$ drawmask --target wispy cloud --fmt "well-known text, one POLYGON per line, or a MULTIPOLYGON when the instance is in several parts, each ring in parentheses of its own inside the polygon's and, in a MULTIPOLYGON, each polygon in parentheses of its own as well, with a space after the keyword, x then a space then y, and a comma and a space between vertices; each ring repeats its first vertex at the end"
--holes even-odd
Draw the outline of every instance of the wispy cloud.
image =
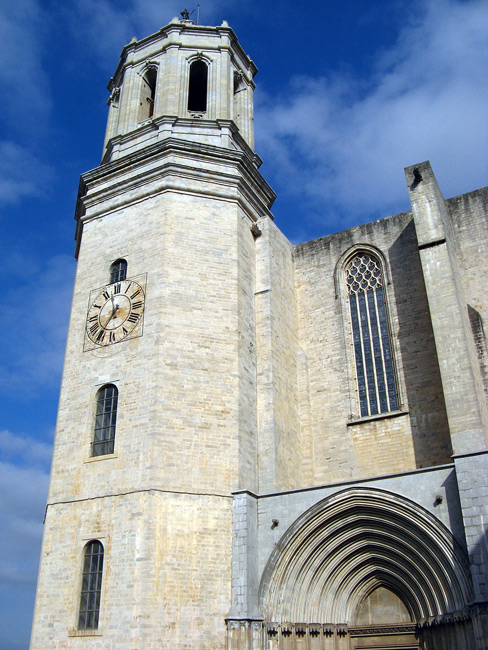
MULTIPOLYGON (((113 0, 76 0, 69 6, 69 19, 74 38, 80 38, 89 43, 94 53, 98 53, 101 67, 113 66, 113 54, 114 50, 118 52, 132 37, 141 38, 155 32, 168 23, 173 16, 180 17, 180 13, 184 6, 178 0, 166 0, 156 3, 152 0, 138 0, 117 2, 113 0)), ((208 0, 202 10, 203 24, 211 24, 221 8, 232 4, 232 0, 208 0)), ((192 17, 196 21, 196 10, 192 17)))
POLYGON ((12 141, 0 141, 0 206, 11 204, 16 204, 26 197, 37 197, 42 196, 47 183, 53 178, 53 168, 41 160, 27 147, 12 141))
POLYGON ((51 444, 25 435, 17 435, 4 429, 0 434, 0 547, 2 551, 0 558, 0 597, 2 604, 0 623, 1 648, 7 650, 25 650, 29 642, 30 623, 34 604, 34 598, 43 528, 43 516, 47 499, 51 450, 51 444))
MULTIPOLYGON (((366 221, 371 215, 382 216, 407 208, 402 168, 429 158, 448 196, 451 188, 459 192, 474 189, 485 183, 488 170, 488 93, 486 85, 486 62, 488 58, 488 3, 484 0, 465 2, 441 0, 436 3, 420 2, 412 4, 411 21, 402 30, 394 47, 380 55, 369 79, 341 76, 316 79, 305 77, 293 79, 278 102, 258 95, 257 136, 263 158, 273 157, 274 165, 295 181, 276 188, 281 193, 293 193, 301 196, 301 205, 315 213, 317 219, 333 221, 333 228, 353 225, 361 214, 366 221), (380 206, 384 214, 377 214, 380 206)), ((280 178, 272 168, 276 186, 280 178)))
POLYGON ((42 521, 47 496, 48 480, 48 472, 35 468, 20 468, 8 463, 0 462, 0 545, 2 552, 0 559, 0 583, 3 588, 10 583, 12 597, 18 599, 22 604, 24 596, 14 585, 34 587, 37 577, 38 565, 43 526, 42 521))
POLYGON ((4 462, 13 463, 18 467, 20 466, 40 469, 44 472, 48 471, 52 452, 52 445, 50 444, 28 436, 16 435, 6 430, 0 430, 0 455, 4 462))
MULTIPOLYGON (((22 388, 23 394, 35 393, 40 389, 56 386, 59 382, 66 336, 74 275, 74 260, 67 255, 58 255, 37 266, 36 272, 19 279, 20 283, 11 289, 7 289, 2 296, 2 311, 9 322, 19 324, 10 332, 9 347, 3 352, 0 370, 0 388, 5 394, 22 388), (19 295, 25 296, 23 300, 18 299, 19 295)), ((34 270, 36 261, 28 258, 23 264, 16 253, 16 265, 34 270)), ((2 266, 6 275, 10 266, 8 259, 3 261, 2 266)))
POLYGON ((42 11, 38 0, 24 0, 20 3, 9 0, 4 0, 0 14, 0 84, 2 88, 2 110, 0 116, 0 206, 19 203, 24 197, 39 197, 52 177, 52 167, 44 162, 36 151, 36 144, 45 136, 48 129, 52 103, 50 82, 43 64, 44 45, 47 39, 49 21, 42 11))
POLYGON ((0 527, 0 545, 2 552, 0 559, 0 583, 8 582, 35 584, 42 531, 42 517, 47 497, 48 478, 51 450, 51 445, 26 436, 17 435, 5 430, 0 432, 0 517, 2 523, 0 527))
POLYGON ((44 44, 47 38, 49 20, 42 11, 39 0, 24 0, 19 3, 12 0, 5 0, 2 4, 2 10, 0 14, 0 82, 2 86, 2 120, 10 129, 34 137, 39 131, 51 108, 50 82, 42 64, 44 44))

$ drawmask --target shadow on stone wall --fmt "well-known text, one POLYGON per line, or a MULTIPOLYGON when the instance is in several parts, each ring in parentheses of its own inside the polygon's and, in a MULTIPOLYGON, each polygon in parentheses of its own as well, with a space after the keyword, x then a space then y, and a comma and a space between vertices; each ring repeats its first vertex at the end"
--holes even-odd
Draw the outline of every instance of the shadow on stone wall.
POLYGON ((391 274, 392 286, 398 318, 398 344, 403 365, 403 385, 411 421, 414 451, 417 468, 450 463, 452 451, 446 410, 428 302, 420 260, 414 223, 412 219, 388 251, 391 274))

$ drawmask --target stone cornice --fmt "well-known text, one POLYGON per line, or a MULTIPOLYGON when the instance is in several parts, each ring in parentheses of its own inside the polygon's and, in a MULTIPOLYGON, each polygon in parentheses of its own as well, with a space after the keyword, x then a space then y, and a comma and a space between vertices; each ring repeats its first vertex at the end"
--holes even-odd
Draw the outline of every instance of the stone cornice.
POLYGON ((401 635, 410 633, 411 634, 415 633, 416 629, 415 623, 410 624, 406 623, 405 624, 379 625, 361 626, 349 627, 349 632, 352 637, 359 636, 397 635, 401 634, 401 635))
POLYGON ((81 176, 75 218, 77 222, 76 235, 76 257, 78 252, 82 234, 83 223, 151 196, 167 191, 181 192, 238 203, 252 222, 262 216, 272 216, 269 210, 276 196, 259 172, 248 151, 230 149, 176 138, 167 138, 100 166, 81 176))
POLYGON ((153 144, 150 140, 159 141, 164 138, 172 138, 186 141, 194 141, 205 146, 214 147, 220 151, 221 146, 200 142, 197 137, 203 133, 210 138, 228 138, 233 144, 232 150, 241 150, 258 169, 262 165, 262 160, 249 146, 240 133, 238 128, 233 121, 220 119, 214 120, 185 118, 167 115, 163 115, 149 120, 143 123, 136 129, 127 133, 115 136, 107 143, 105 152, 101 164, 107 164, 119 157, 124 157, 139 149, 147 149, 153 144), (195 132, 195 137, 188 138, 188 132, 195 132), (179 135, 182 130, 186 130, 186 136, 179 135))
POLYGON ((479 456, 483 456, 488 454, 488 450, 484 449, 482 449, 477 451, 459 454, 455 454, 451 457, 455 460, 470 457, 479 456))
MULTIPOLYGON (((182 22, 176 19, 155 33, 140 40, 133 40, 122 49, 118 66, 113 76, 109 81, 107 87, 111 92, 118 83, 126 66, 133 63, 135 53, 162 40, 161 51, 174 46, 184 46, 184 43, 175 42, 175 38, 183 39, 185 35, 200 36, 209 36, 214 35, 217 39, 222 40, 222 36, 226 37, 227 43, 219 43, 215 49, 222 49, 226 48, 232 50, 246 66, 250 72, 253 78, 258 70, 255 64, 244 51, 231 27, 226 22, 219 26, 205 26, 182 22)), ((205 49, 213 49, 207 43, 205 49)), ((143 54, 142 60, 146 57, 143 54)))

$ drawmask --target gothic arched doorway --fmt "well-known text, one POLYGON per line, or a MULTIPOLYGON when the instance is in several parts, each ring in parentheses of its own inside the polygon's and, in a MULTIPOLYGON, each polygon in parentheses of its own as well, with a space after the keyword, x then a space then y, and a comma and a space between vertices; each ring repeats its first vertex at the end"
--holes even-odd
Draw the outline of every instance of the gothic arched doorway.
POLYGON ((375 649, 472 650, 473 644, 468 609, 471 591, 470 580, 464 553, 441 522, 420 506, 398 495, 376 489, 358 487, 339 492, 315 505, 294 522, 273 551, 263 575, 260 588, 260 604, 264 617, 264 647, 273 650, 350 650, 375 649))
POLYGON ((357 650, 374 647, 378 649, 389 648, 420 648, 420 635, 417 630, 410 610, 401 597, 385 586, 377 586, 366 596, 360 604, 349 629, 349 633, 351 640, 351 647, 357 650))

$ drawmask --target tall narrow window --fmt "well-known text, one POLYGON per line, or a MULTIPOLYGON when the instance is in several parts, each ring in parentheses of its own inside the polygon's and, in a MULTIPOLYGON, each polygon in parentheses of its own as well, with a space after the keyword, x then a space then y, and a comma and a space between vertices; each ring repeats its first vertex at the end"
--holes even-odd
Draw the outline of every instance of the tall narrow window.
POLYGON ((139 121, 147 120, 153 116, 154 110, 155 95, 157 75, 156 69, 150 67, 143 76, 142 81, 140 104, 139 111, 139 121))
POLYGON ((346 266, 346 278, 349 300, 355 355, 357 382, 359 394, 360 412, 362 417, 393 411, 398 409, 394 372, 385 301, 383 277, 379 260, 368 252, 358 252, 346 266))
POLYGON ((92 446, 92 456, 99 456, 113 453, 115 436, 117 411, 118 393, 116 386, 109 384, 102 387, 97 393, 96 412, 94 435, 92 446))
POLYGON ((98 629, 99 621, 100 605, 103 565, 104 549, 100 541, 95 540, 88 543, 85 548, 80 604, 78 629, 83 630, 94 630, 98 629))
POLYGON ((208 69, 206 64, 201 60, 195 60, 190 66, 188 102, 188 110, 196 112, 205 112, 207 109, 207 89, 208 69))
POLYGON ((127 261, 123 259, 118 259, 111 265, 110 270, 110 283, 119 282, 126 279, 127 273, 127 261))

